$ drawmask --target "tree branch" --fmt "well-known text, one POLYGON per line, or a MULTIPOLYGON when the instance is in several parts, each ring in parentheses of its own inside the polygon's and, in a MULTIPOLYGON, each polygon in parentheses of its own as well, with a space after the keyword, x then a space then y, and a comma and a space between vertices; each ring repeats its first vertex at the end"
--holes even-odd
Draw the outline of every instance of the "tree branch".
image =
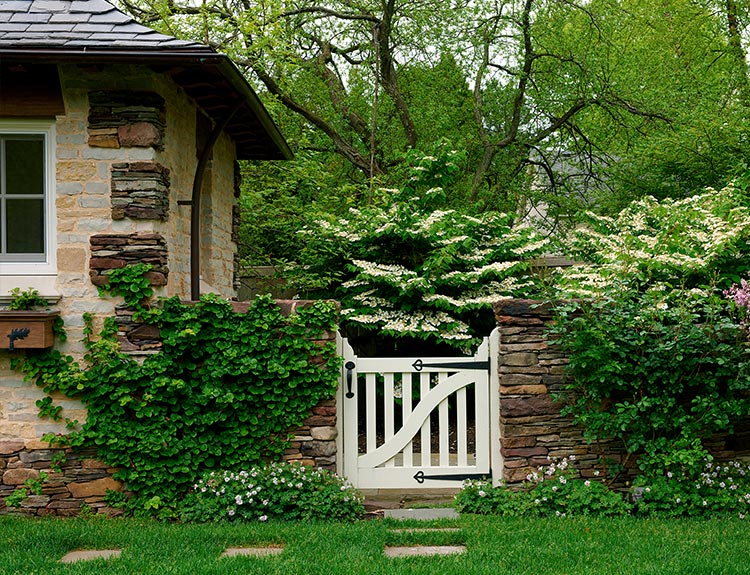
MULTIPOLYGON (((370 169, 369 158, 365 157, 355 148, 336 130, 330 124, 295 101, 290 95, 283 91, 274 79, 260 66, 254 65, 251 61, 249 64, 270 92, 278 98, 284 106, 295 112, 324 133, 332 140, 336 152, 344 157, 363 173, 369 175, 370 169)), ((380 166, 376 164, 375 169, 377 174, 383 173, 380 166)))
POLYGON ((393 102, 406 136, 407 143, 411 148, 417 145, 417 133, 407 105, 402 96, 398 83, 390 44, 391 40, 393 20, 395 13, 395 0, 385 0, 382 20, 376 24, 379 28, 377 36, 378 40, 377 48, 380 65, 381 85, 393 102))
POLYGON ((344 20, 357 20, 370 22, 377 25, 380 21, 374 16, 366 14, 349 14, 340 12, 321 6, 312 6, 310 7, 304 7, 284 12, 280 15, 282 18, 296 15, 307 14, 321 14, 327 17, 331 17, 344 20))

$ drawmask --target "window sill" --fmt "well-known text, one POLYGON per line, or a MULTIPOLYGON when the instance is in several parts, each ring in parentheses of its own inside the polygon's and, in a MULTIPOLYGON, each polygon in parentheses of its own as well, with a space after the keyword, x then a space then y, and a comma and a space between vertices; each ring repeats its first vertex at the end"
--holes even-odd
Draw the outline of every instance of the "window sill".
MULTIPOLYGON (((57 277, 55 274, 45 275, 4 275, 0 274, 0 305, 6 305, 14 299, 10 292, 15 288, 20 288, 21 291, 25 291, 30 288, 35 290, 51 305, 56 303, 60 300, 61 296, 60 292, 56 289, 56 283, 57 277)), ((0 270, 2 266, 0 263, 0 270)))

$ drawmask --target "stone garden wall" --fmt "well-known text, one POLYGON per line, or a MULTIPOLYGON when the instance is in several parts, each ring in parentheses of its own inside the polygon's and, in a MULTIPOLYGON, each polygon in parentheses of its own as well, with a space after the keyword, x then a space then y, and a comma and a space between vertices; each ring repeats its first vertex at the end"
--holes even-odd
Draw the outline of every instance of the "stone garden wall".
MULTIPOLYGON (((549 343, 545 335, 546 326, 553 320, 551 305, 531 300, 509 300, 493 305, 500 333, 499 368, 500 402, 500 437, 504 479, 510 484, 523 482, 529 472, 549 463, 549 458, 576 456, 576 466, 584 477, 593 477, 595 469, 604 470, 612 464, 625 467, 613 485, 624 486, 637 474, 634 458, 629 458, 619 442, 606 441, 586 442, 580 427, 573 425, 571 418, 559 415, 563 403, 553 399, 554 395, 563 393, 563 375, 568 359, 559 348, 549 343)), ((750 421, 736 422, 733 434, 713 437, 705 443, 717 461, 750 459, 750 421)))
POLYGON ((632 462, 626 461, 623 450, 611 442, 586 443, 581 429, 573 424, 570 417, 560 416, 561 403, 553 400, 553 395, 563 391, 563 373, 568 359, 557 347, 549 344, 545 335, 545 327, 553 319, 550 306, 541 302, 528 300, 509 300, 493 305, 500 334, 499 373, 500 397, 500 437, 504 479, 510 484, 523 482, 528 474, 540 466, 549 464, 549 459, 576 455, 576 466, 584 477, 593 477, 596 468, 602 470, 602 463, 624 465, 632 468, 618 479, 622 484, 633 474, 632 462))

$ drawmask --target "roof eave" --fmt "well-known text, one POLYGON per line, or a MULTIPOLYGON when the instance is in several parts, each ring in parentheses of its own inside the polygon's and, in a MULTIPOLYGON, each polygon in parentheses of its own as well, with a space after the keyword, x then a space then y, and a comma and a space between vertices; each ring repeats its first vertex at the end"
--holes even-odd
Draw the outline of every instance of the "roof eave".
POLYGON ((281 159, 293 159, 293 152, 257 95, 239 70, 226 55, 217 53, 208 47, 205 51, 192 48, 168 50, 135 49, 103 48, 90 49, 86 47, 76 49, 66 48, 55 49, 45 48, 4 48, 0 49, 0 59, 16 61, 56 64, 84 63, 95 64, 130 63, 154 65, 191 66, 191 67, 214 66, 231 85, 236 92, 246 103, 248 107, 258 120, 268 136, 278 149, 281 159))
POLYGON ((268 113, 256 93, 248 83, 244 76, 231 60, 227 57, 219 61, 218 67, 225 77, 245 100, 269 136, 279 149, 284 159, 289 160, 293 159, 294 155, 291 149, 273 120, 268 113))

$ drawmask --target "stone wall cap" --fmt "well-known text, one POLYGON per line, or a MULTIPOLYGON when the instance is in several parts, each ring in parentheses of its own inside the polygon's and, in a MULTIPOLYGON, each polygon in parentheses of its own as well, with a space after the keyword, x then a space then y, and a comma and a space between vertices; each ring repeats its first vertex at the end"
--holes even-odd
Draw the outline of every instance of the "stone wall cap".
MULTIPOLYGON (((281 308, 282 315, 287 316, 293 315, 298 310, 307 308, 321 301, 333 303, 340 310, 340 303, 334 300, 288 300, 278 299, 273 301, 281 308)), ((235 313, 246 313, 254 303, 253 301, 244 301, 240 302, 234 301, 229 301, 235 313)), ((193 300, 183 300, 184 305, 193 305, 197 302, 193 300)))

